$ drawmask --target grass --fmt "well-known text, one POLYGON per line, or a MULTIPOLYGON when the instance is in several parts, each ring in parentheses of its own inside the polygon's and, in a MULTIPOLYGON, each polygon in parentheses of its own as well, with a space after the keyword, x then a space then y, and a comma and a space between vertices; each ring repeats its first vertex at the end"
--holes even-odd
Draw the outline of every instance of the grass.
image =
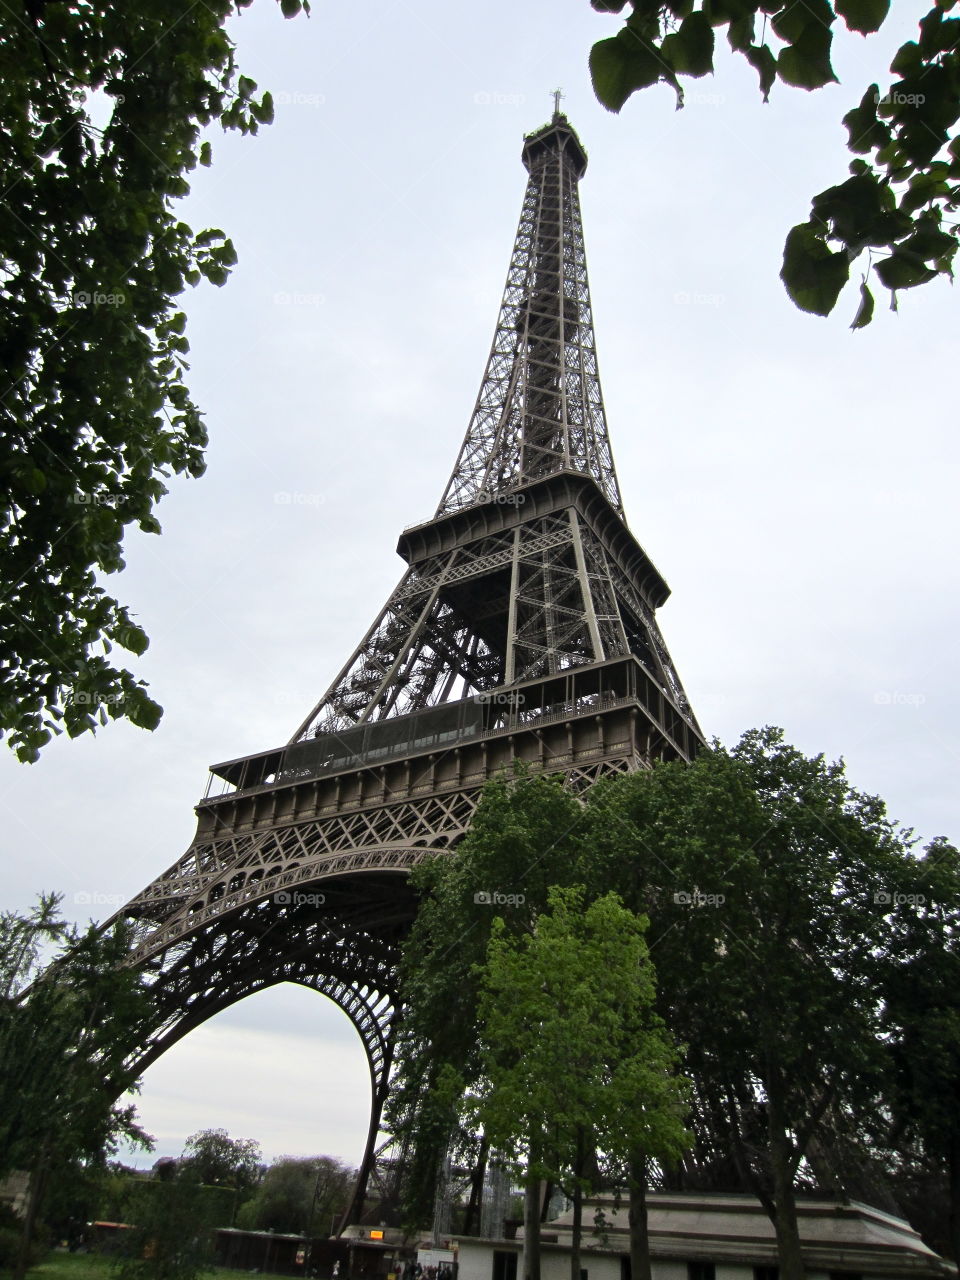
MULTIPOLYGON (((91 1253, 70 1253, 66 1251, 56 1250, 27 1273, 34 1280, 112 1280, 114 1271, 109 1257, 91 1253)), ((236 1280, 242 1273, 229 1269, 216 1267, 212 1272, 203 1273, 207 1280, 236 1280)), ((258 1280, 290 1280, 289 1276, 272 1276, 268 1273, 262 1273, 258 1280)))

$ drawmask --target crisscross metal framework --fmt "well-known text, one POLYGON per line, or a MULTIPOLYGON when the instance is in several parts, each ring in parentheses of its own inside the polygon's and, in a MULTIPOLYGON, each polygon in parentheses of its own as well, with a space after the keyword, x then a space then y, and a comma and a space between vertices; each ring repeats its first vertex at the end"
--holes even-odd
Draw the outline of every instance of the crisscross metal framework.
POLYGON ((407 565, 399 584, 323 697, 284 746, 214 766, 207 796, 197 805, 198 833, 187 852, 118 913, 135 928, 130 963, 143 967, 153 987, 157 1020, 139 1061, 145 1067, 197 1025, 250 993, 287 980, 313 988, 339 1004, 358 1030, 371 1068, 371 1123, 351 1217, 357 1219, 374 1162, 379 1118, 388 1091, 400 947, 415 913, 408 871, 426 856, 451 855, 468 828, 485 783, 521 759, 534 771, 561 774, 571 788, 583 789, 605 775, 647 767, 657 758, 690 759, 704 742, 654 616, 670 590, 625 523, 606 427, 596 359, 578 195, 587 155, 565 117, 557 113, 550 124, 525 139, 523 155, 529 178, 493 346, 463 447, 434 519, 403 531, 397 548, 407 565))

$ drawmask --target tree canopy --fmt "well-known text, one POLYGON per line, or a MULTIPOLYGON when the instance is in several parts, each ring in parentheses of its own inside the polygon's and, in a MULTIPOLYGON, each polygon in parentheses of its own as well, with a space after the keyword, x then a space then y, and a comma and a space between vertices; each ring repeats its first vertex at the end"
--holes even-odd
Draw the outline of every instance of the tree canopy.
POLYGON ((257 1185, 263 1175, 262 1154, 259 1142, 253 1139, 231 1138, 223 1128, 215 1128, 198 1131, 187 1138, 182 1156, 179 1162, 181 1176, 185 1174, 207 1185, 232 1187, 239 1190, 247 1190, 257 1185))
MULTIPOLYGON (((869 325, 875 308, 869 273, 896 298, 897 291, 952 274, 958 242, 956 212, 960 199, 960 138, 954 134, 960 113, 960 18, 947 17, 957 0, 938 0, 920 22, 917 38, 902 45, 891 63, 888 84, 871 83, 843 118, 853 159, 847 178, 813 197, 809 219, 791 229, 786 239, 781 277, 789 295, 799 308, 820 315, 830 314, 850 277, 852 263, 866 253, 867 257, 853 329, 869 325)), ((682 77, 701 77, 714 71, 717 33, 725 33, 732 52, 744 56, 757 73, 764 102, 778 82, 811 91, 836 80, 830 58, 837 18, 850 33, 865 35, 878 31, 889 13, 891 0, 629 0, 631 11, 618 35, 596 42, 589 57, 596 97, 610 110, 619 111, 633 93, 662 81, 670 85, 683 105, 682 77)), ((590 0, 594 8, 604 13, 623 13, 628 0, 590 0)))
MULTIPOLYGON (((122 545, 127 525, 152 534, 161 530, 154 511, 170 474, 201 475, 207 434, 185 382, 188 346, 178 295, 204 278, 222 286, 237 258, 230 240, 219 228, 196 232, 176 215, 176 203, 190 191, 189 172, 211 162, 211 144, 200 133, 212 123, 251 134, 272 119, 272 98, 239 72, 223 23, 251 0, 149 0, 136 4, 41 3, 0 9, 0 180, 5 195, 0 216, 0 276, 5 294, 0 320, 0 645, 0 729, 22 760, 33 761, 53 733, 81 734, 120 716, 143 728, 155 728, 162 710, 132 673, 112 656, 116 648, 140 655, 149 640, 127 609, 100 586, 100 577, 123 568, 122 545)), ((298 0, 280 0, 287 17, 306 7, 298 0)))
POLYGON ((622 1169, 607 1185, 629 1186, 642 1191, 645 1179, 662 1188, 740 1191, 757 1195, 776 1228, 782 1274, 795 1280, 804 1275, 795 1208, 799 1190, 868 1199, 893 1212, 914 1212, 918 1198, 902 1187, 932 1187, 960 1224, 960 1138, 949 1109, 958 1087, 958 990, 953 980, 960 934, 960 854, 943 839, 918 852, 912 836, 888 818, 882 801, 853 788, 842 764, 793 749, 777 729, 752 730, 730 751, 716 744, 691 763, 666 763, 598 783, 580 799, 562 790, 559 780, 520 776, 488 786, 472 826, 453 857, 436 857, 415 874, 423 900, 405 952, 396 1093, 389 1112, 394 1133, 415 1140, 415 1160, 407 1191, 412 1219, 429 1212, 438 1169, 446 1152, 481 1164, 487 1155, 482 1135, 464 1119, 463 1096, 484 1093, 483 972, 491 937, 515 951, 537 932, 554 886, 589 885, 586 903, 613 890, 629 912, 649 917, 648 940, 656 972, 656 1013, 683 1051, 678 1070, 692 1081, 689 1150, 622 1169))
POLYGON ((18 1273, 22 1276, 33 1228, 51 1173, 78 1160, 100 1160, 123 1139, 151 1145, 136 1123, 134 1107, 115 1101, 135 1085, 128 1060, 149 1026, 149 999, 141 975, 122 965, 130 946, 125 927, 75 929, 60 918, 58 897, 46 894, 31 913, 0 915, 0 1177, 15 1169, 29 1170, 30 1179, 18 1273))

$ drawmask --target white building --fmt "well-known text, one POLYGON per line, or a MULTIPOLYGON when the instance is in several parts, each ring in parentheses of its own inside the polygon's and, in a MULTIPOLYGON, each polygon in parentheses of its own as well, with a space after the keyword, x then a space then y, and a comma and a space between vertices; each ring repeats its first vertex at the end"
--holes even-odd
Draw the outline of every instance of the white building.
MULTIPOLYGON (((648 1218, 653 1280, 777 1280, 777 1257, 774 1227, 758 1201, 749 1195, 720 1193, 662 1193, 648 1194, 648 1218)), ((957 1268, 931 1251, 907 1222, 858 1202, 803 1200, 798 1203, 798 1222, 808 1280, 906 1280, 910 1277, 956 1278, 957 1268)), ((601 1202, 607 1224, 603 1238, 593 1231, 594 1214, 601 1201, 584 1203, 581 1280, 630 1280, 629 1240, 626 1204, 616 1211, 609 1200, 601 1202)), ((458 1238, 458 1280, 517 1280, 523 1239, 482 1239, 458 1238)), ((542 1280, 569 1280, 572 1210, 542 1226, 542 1280)))

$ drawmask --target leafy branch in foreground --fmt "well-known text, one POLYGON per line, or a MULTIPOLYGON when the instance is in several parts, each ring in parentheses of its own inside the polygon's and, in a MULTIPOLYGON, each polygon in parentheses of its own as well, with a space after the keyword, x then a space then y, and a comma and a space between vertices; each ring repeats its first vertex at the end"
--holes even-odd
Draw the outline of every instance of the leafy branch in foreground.
MULTIPOLYGON (((960 19, 946 17, 958 0, 939 0, 919 23, 918 39, 903 44, 889 66, 893 77, 883 94, 876 83, 869 86, 857 107, 843 116, 853 159, 849 178, 814 197, 809 220, 792 228, 786 239, 781 277, 791 298, 799 308, 823 316, 830 314, 850 276, 851 264, 865 252, 868 258, 852 328, 862 328, 873 319, 874 299, 868 283, 870 270, 891 293, 894 310, 897 292, 945 276, 952 280, 958 237, 957 209, 960 204, 960 139, 954 132, 960 113, 960 19)), ((676 91, 678 107, 684 105, 679 76, 700 77, 714 70, 716 30, 725 29, 731 50, 744 56, 757 73, 764 102, 777 80, 810 91, 837 80, 830 62, 834 24, 839 16, 849 31, 866 35, 878 31, 888 15, 891 0, 730 0, 631 0, 631 12, 619 34, 594 44, 589 62, 596 95, 609 110, 619 111, 633 92, 664 80, 676 91)), ((629 0, 591 0, 595 10, 621 13, 629 0)))
MULTIPOLYGON (((0 315, 0 664, 0 729, 23 761, 33 761, 53 733, 79 734, 121 717, 152 730, 163 712, 139 680, 110 656, 114 646, 141 655, 149 641, 127 610, 99 586, 98 575, 119 571, 125 526, 160 532, 154 509, 171 474, 201 475, 207 433, 186 385, 186 318, 174 301, 189 283, 225 283, 237 254, 218 228, 196 233, 172 211, 190 189, 187 174, 211 160, 210 142, 200 142, 201 129, 213 122, 250 134, 273 118, 272 98, 236 69, 234 47, 223 27, 235 8, 231 0, 145 0, 135 5, 43 2, 0 10, 0 276, 5 300, 0 315)), ((281 0, 289 17, 307 7, 298 0, 281 0)))

